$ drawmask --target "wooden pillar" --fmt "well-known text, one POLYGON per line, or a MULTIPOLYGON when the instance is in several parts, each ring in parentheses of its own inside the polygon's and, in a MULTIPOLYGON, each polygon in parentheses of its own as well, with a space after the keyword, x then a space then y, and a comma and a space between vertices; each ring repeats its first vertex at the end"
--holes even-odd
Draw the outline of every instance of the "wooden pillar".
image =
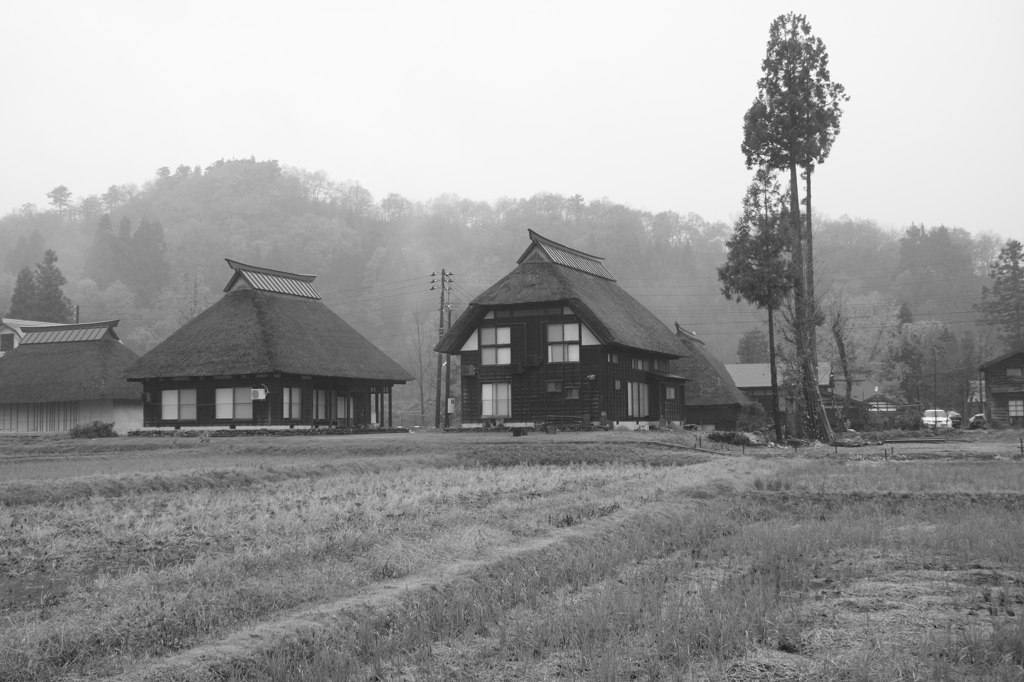
POLYGON ((393 387, 388 387, 387 391, 388 401, 388 427, 389 429, 393 428, 392 409, 392 393, 391 388, 393 387))

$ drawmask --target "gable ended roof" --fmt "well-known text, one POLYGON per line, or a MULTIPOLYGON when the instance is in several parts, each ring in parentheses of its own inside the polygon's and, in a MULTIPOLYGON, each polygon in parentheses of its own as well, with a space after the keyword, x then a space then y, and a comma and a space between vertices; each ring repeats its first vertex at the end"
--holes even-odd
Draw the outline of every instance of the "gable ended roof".
POLYGON ((603 344, 653 352, 677 358, 686 352, 665 325, 646 308, 619 286, 599 258, 553 242, 530 230, 531 244, 520 258, 517 267, 473 300, 436 347, 436 352, 457 353, 488 312, 495 308, 529 304, 556 303, 568 305, 603 344))
MULTIPOLYGON (((152 378, 191 377, 274 373, 388 381, 402 383, 414 379, 411 375, 316 298, 253 288, 247 285, 233 288, 216 303, 179 329, 130 367, 127 374, 129 380, 139 381, 152 378)), ((236 270, 231 282, 237 283, 240 271, 236 270)))
POLYGON ((704 343, 694 334, 682 328, 676 323, 678 341, 690 355, 670 361, 670 371, 690 378, 691 382, 687 384, 685 398, 687 406, 716 406, 735 405, 744 406, 753 401, 737 388, 724 364, 708 352, 704 343))
MULTIPOLYGON (((729 364, 725 365, 736 386, 742 389, 771 387, 770 363, 744 363, 742 364, 729 364)), ((831 364, 827 362, 818 362, 818 387, 830 386, 831 364)))
POLYGON ((0 403, 35 403, 108 399, 141 400, 141 387, 127 383, 123 376, 126 369, 138 359, 138 355, 123 345, 112 330, 118 320, 74 325, 49 325, 45 327, 25 328, 26 338, 20 345, 0 358, 0 403))
POLYGON ((1002 355, 987 361, 979 366, 979 371, 984 370, 989 367, 998 363, 1000 363, 1016 355, 1020 355, 1024 356, 1024 351, 1014 351, 1002 355))

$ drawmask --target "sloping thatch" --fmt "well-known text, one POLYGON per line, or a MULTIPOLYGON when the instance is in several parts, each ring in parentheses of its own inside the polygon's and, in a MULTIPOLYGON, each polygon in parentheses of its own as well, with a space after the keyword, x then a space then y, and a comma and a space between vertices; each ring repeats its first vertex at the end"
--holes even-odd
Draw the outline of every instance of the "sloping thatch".
POLYGON ((569 305, 603 343, 677 357, 684 352, 668 328, 646 308, 613 281, 552 262, 523 262, 507 275, 474 299, 437 346, 437 352, 453 353, 459 351, 471 332, 476 328, 490 309, 501 306, 556 303, 569 305))
POLYGON ((182 327, 129 368, 126 376, 132 380, 172 377, 220 376, 277 372, 290 374, 387 381, 402 383, 414 379, 411 375, 318 300, 251 289, 242 289, 227 293, 219 301, 182 327))
POLYGON ((690 379, 686 386, 685 397, 687 408, 735 405, 741 407, 749 404, 752 400, 737 388, 724 364, 708 352, 703 342, 685 330, 679 329, 675 337, 689 355, 671 361, 669 366, 672 373, 683 375, 690 379))
POLYGON ((31 403, 77 401, 107 399, 141 401, 141 386, 127 382, 124 377, 124 371, 138 359, 138 355, 113 338, 107 337, 99 340, 74 342, 23 344, 0 358, 0 403, 31 403))

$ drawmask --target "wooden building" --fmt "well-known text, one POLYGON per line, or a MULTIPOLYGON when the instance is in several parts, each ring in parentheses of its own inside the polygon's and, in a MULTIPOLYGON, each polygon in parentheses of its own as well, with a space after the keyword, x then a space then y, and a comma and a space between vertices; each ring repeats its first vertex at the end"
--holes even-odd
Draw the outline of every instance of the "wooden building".
MULTIPOLYGON (((772 412, 772 403, 771 370, 770 363, 742 363, 740 364, 727 364, 726 367, 737 388, 750 398, 761 404, 769 416, 772 412)), ((783 367, 777 367, 779 386, 779 408, 787 428, 787 433, 794 433, 796 425, 794 421, 796 398, 788 393, 782 384, 783 367)), ((829 392, 834 386, 830 362, 818 362, 818 391, 829 392)))
MULTIPOLYGON (((684 329, 676 322, 676 337, 690 355, 670 361, 670 372, 687 377, 689 381, 686 386, 686 423, 696 425, 705 430, 737 430, 741 411, 753 401, 737 388, 725 365, 708 351, 704 343, 695 334, 684 329)), ((769 405, 768 414, 772 411, 769 405)))
POLYGON ((324 305, 313 286, 315 275, 301 275, 227 261, 233 272, 222 298, 155 347, 128 370, 127 380, 142 383, 146 427, 203 428, 266 428, 391 426, 391 386, 412 380, 412 376, 324 305))
POLYGON ((1019 351, 1006 354, 984 363, 979 368, 983 375, 985 402, 985 417, 991 427, 1024 427, 1024 352, 1019 351))
POLYGON ((529 230, 530 243, 515 269, 473 300, 437 346, 437 352, 460 354, 462 367, 461 388, 463 426, 498 424, 529 425, 557 423, 622 425, 630 428, 653 423, 681 423, 684 409, 683 378, 670 372, 669 362, 687 353, 666 326, 619 286, 600 258, 549 240, 529 230))
POLYGON ((19 346, 0 357, 0 432, 60 432, 95 421, 114 424, 114 429, 121 433, 140 428, 142 424, 141 387, 127 383, 124 377, 125 370, 138 359, 137 355, 121 343, 114 329, 118 320, 91 323, 63 325, 45 323, 38 327, 20 326, 19 346))

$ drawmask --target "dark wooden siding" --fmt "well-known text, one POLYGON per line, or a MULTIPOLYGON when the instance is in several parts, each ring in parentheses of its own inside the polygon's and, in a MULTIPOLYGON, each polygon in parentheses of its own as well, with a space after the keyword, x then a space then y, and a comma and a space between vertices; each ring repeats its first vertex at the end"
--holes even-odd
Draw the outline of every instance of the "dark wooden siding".
POLYGON ((1024 400, 1024 377, 1008 376, 1007 369, 1020 369, 1024 375, 1024 353, 1017 353, 984 368, 986 403, 986 418, 992 426, 1000 427, 1024 425, 1024 420, 1017 418, 1011 418, 1009 414, 1009 400, 1024 400))
POLYGON ((391 389, 390 385, 363 381, 354 381, 324 377, 303 378, 295 376, 249 377, 230 379, 196 378, 182 381, 154 380, 143 382, 144 400, 143 411, 144 427, 169 427, 194 428, 212 426, 325 426, 330 425, 353 426, 370 424, 371 402, 377 396, 383 396, 377 416, 379 425, 388 426, 388 394, 391 389), (216 388, 268 388, 267 399, 263 401, 253 401, 253 419, 216 420, 216 388), (196 417, 195 421, 177 420, 162 420, 162 390, 196 389, 196 417), (284 419, 283 402, 284 387, 301 389, 300 418, 284 419), (341 422, 337 413, 337 397, 353 397, 355 404, 352 418, 341 422), (313 390, 324 390, 326 409, 324 419, 315 419, 313 390))
POLYGON ((546 315, 533 317, 500 318, 484 322, 481 326, 511 326, 511 365, 480 366, 480 351, 467 351, 460 354, 462 367, 475 367, 473 373, 463 373, 461 384, 463 420, 468 423, 481 421, 481 383, 510 382, 512 395, 510 422, 543 422, 551 420, 578 420, 585 424, 599 421, 603 413, 610 422, 627 420, 627 381, 647 382, 650 391, 648 420, 655 420, 663 416, 668 421, 682 421, 685 399, 682 381, 631 367, 633 358, 654 361, 654 354, 639 354, 601 346, 581 346, 579 363, 547 363, 546 328, 548 324, 578 321, 574 315, 546 315), (665 386, 675 386, 678 398, 667 402, 663 400, 665 386), (580 398, 566 398, 568 388, 578 388, 580 398), (548 382, 560 382, 560 390, 548 392, 548 382), (608 362, 609 353, 617 353, 618 363, 608 362), (615 388, 615 380, 620 381, 620 389, 615 388))

